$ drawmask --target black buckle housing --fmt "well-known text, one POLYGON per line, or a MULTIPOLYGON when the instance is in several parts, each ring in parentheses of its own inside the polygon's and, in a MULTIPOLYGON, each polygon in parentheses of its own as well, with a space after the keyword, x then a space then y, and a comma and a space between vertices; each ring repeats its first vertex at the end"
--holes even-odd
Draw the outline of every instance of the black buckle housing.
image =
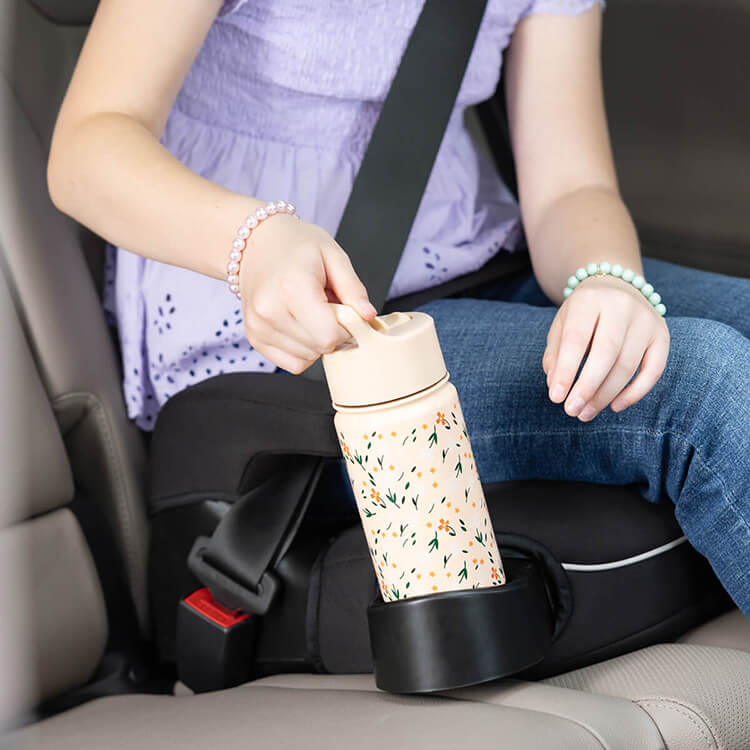
POLYGON ((265 615, 279 595, 281 586, 274 569, 291 545, 321 472, 323 459, 313 456, 287 456, 282 459, 286 472, 280 464, 272 475, 234 503, 218 523, 211 537, 201 536, 196 539, 188 556, 188 568, 205 587, 180 601, 176 629, 176 656, 178 676, 187 685, 197 692, 231 687, 251 678, 255 644, 260 616, 265 615))
POLYGON ((207 587, 197 590, 180 602, 178 613, 177 638, 177 666, 178 678, 196 693, 206 692, 239 685, 252 678, 254 648, 257 634, 257 618, 241 611, 228 609, 215 600, 207 587))

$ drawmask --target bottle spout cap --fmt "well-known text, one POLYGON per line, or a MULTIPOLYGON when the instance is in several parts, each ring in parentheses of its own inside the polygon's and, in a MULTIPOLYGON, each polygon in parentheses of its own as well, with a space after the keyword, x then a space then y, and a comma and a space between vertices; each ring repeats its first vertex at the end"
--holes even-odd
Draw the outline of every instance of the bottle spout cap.
POLYGON ((321 356, 332 399, 336 406, 368 406, 404 398, 427 388, 441 380, 447 373, 445 364, 432 317, 422 312, 394 312, 366 321, 350 306, 330 303, 339 324, 353 336, 332 352, 321 356))

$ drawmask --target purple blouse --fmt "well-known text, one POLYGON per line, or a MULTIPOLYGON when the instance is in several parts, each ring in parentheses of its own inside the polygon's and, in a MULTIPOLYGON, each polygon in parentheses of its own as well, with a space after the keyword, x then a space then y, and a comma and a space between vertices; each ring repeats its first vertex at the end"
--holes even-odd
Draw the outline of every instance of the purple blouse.
MULTIPOLYGON (((412 0, 273 0, 225 0, 176 98, 159 142, 193 171, 225 187, 263 200, 288 199, 296 204, 300 217, 335 233, 379 111, 423 4, 412 0)), ((490 97, 498 84, 503 54, 518 20, 533 12, 576 15, 602 0, 489 0, 454 110, 388 296, 393 297, 427 288, 478 268, 499 251, 514 251, 522 241, 519 207, 493 167, 475 147, 463 124, 464 109, 490 97)), ((109 244, 105 306, 118 326, 124 366, 124 390, 129 415, 142 429, 151 430, 159 408, 174 393, 209 376, 232 371, 273 371, 276 366, 251 347, 244 336, 240 306, 223 281, 145 258, 109 244)))

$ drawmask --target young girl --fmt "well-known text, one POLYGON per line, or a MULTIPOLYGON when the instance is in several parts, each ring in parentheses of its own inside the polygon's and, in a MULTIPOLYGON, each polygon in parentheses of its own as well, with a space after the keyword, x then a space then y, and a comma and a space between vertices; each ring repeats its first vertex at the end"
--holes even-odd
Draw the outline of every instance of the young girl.
MULTIPOLYGON (((393 297, 432 286, 478 268, 493 255, 528 245, 534 272, 499 281, 464 296, 433 301, 421 308, 434 317, 452 380, 458 388, 482 480, 488 482, 536 477, 618 484, 635 483, 650 502, 671 500, 688 540, 707 557, 739 608, 750 614, 750 281, 641 258, 635 228, 618 192, 602 99, 599 55, 601 0, 489 0, 461 91, 388 297, 393 297), (475 149, 462 123, 463 109, 493 95, 503 62, 520 196, 520 208, 489 163, 475 149)), ((376 315, 345 251, 333 238, 381 105, 423 4, 414 0, 158 0, 101 0, 55 126, 48 169, 49 190, 56 206, 109 241, 115 273, 108 299, 119 329, 128 412, 145 431, 151 429, 160 405, 181 388, 223 372, 253 370, 301 372, 348 337, 326 305, 332 299, 351 305, 367 320, 376 315), (300 221, 285 206, 255 224, 255 211, 278 199, 295 204, 300 221), (247 216, 252 230, 241 254, 243 226, 247 216)))

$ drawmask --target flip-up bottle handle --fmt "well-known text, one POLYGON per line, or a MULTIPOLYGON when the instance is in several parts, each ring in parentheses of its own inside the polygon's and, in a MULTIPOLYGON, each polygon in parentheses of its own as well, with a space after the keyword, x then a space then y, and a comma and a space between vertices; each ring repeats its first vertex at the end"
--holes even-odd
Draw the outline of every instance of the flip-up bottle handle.
POLYGON ((351 306, 335 303, 329 303, 339 324, 349 332, 356 340, 360 346, 365 346, 368 340, 373 341, 375 336, 386 328, 377 317, 370 321, 364 320, 351 306))
POLYGON ((367 320, 362 318, 355 307, 330 302, 335 319, 351 336, 333 351, 322 355, 322 362, 333 401, 339 407, 353 407, 379 404, 397 400, 428 388, 448 376, 432 318, 424 312, 393 312, 367 320))

